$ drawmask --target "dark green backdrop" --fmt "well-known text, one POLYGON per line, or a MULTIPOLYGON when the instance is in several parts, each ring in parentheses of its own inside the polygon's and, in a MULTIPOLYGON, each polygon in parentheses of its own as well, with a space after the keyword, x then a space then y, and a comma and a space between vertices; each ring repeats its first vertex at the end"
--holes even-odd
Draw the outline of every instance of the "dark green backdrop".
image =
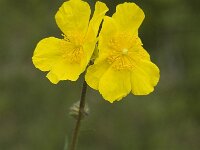
MULTIPOLYGON (((200 150, 200 93, 199 89, 200 85, 200 35, 200 12, 199 10, 200 2, 193 0, 137 0, 136 3, 144 10, 146 17, 140 29, 139 33, 145 47, 151 55, 152 61, 156 63, 160 68, 161 72, 161 78, 159 83, 154 92, 148 96, 136 96, 130 95, 119 102, 111 104, 104 100, 102 98, 98 92, 91 89, 88 90, 87 101, 90 107, 90 115, 83 121, 79 143, 78 150, 200 150)), ((31 61, 33 51, 38 41, 45 37, 52 36, 61 37, 61 33, 55 23, 54 16, 63 0, 0 0, 0 150, 63 150, 65 135, 69 140, 74 123, 74 119, 68 116, 69 107, 78 100, 81 87, 82 78, 77 82, 65 81, 53 86, 45 77, 45 73, 35 69, 31 61)), ((123 0, 103 0, 110 8, 109 14, 114 13, 116 4, 124 2, 123 0)), ((92 6, 94 1, 90 1, 92 6)))

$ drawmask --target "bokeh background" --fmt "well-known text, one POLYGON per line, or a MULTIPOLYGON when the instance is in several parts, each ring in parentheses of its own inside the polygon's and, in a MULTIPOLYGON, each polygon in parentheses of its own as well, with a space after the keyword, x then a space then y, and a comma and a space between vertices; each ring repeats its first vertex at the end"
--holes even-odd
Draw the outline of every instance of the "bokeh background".
MULTIPOLYGON (((200 144, 200 53, 200 1, 190 0, 134 0, 144 11, 146 16, 139 32, 145 47, 151 55, 152 61, 156 63, 160 68, 161 72, 161 78, 159 83, 154 92, 147 96, 139 96, 129 95, 121 101, 111 104, 104 100, 98 92, 89 88, 87 95, 87 101, 90 108, 90 113, 88 117, 84 119, 80 133, 78 150, 189 150, 200 150, 200 144)), ((63 1, 59 0, 55 1, 51 0, 0 0, 0 108, 0 150, 62 150, 66 139, 67 143, 69 142, 75 120, 68 115, 69 107, 75 102, 79 100, 83 77, 76 82, 71 82, 67 81, 61 82, 57 85, 53 85, 45 78, 45 74, 34 67, 31 61, 33 51, 38 41, 45 37, 52 36, 61 37, 61 32, 55 23, 54 16, 63 1)), ((109 14, 113 13, 117 4, 125 1, 122 0, 104 0, 110 9, 109 14)), ((94 1, 90 1, 91 6, 94 7, 94 1)))

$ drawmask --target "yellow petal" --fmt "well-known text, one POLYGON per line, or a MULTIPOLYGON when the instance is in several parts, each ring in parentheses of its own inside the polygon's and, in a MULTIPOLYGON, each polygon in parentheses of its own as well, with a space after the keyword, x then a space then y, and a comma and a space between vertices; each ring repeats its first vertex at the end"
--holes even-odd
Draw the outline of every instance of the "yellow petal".
POLYGON ((87 66, 87 65, 91 59, 93 53, 95 48, 96 42, 95 40, 94 42, 84 43, 83 48, 83 49, 85 56, 86 61, 85 64, 86 62, 85 66, 87 66))
POLYGON ((108 69, 109 68, 109 64, 105 61, 102 61, 98 63, 90 66, 88 67, 85 77, 85 79, 88 85, 92 88, 98 90, 99 84, 99 82, 101 78, 108 69))
POLYGON ((85 40, 85 48, 86 46, 85 51, 87 54, 88 61, 89 61, 94 51, 97 40, 97 36, 99 29, 99 27, 105 14, 108 10, 107 6, 103 3, 98 1, 99 2, 96 2, 94 14, 89 24, 88 30, 87 33, 85 40))
POLYGON ((158 67, 156 65, 149 61, 143 60, 134 68, 131 74, 131 79, 132 93, 136 95, 146 95, 150 93, 154 90, 154 86, 156 86, 159 80, 160 76, 158 67))
POLYGON ((130 50, 132 52, 133 58, 137 59, 138 60, 142 60, 140 59, 150 61, 150 56, 146 50, 141 46, 135 45, 137 46, 133 46, 130 50))
POLYGON ((68 35, 69 31, 70 33, 74 31, 84 33, 82 34, 86 33, 91 12, 90 7, 86 2, 79 0, 70 0, 68 1, 63 3, 63 4, 59 9, 55 16, 56 22, 58 26, 65 35, 68 35))
POLYGON ((106 73, 104 74, 100 80, 99 85, 99 91, 105 99, 112 103, 113 102, 116 100, 119 100, 126 96, 131 90, 130 73, 129 71, 125 70, 116 70, 112 68, 114 67, 110 67, 106 73))
POLYGON ((99 49, 99 57, 106 57, 109 53, 111 49, 110 49, 109 45, 110 41, 115 34, 117 34, 118 28, 117 30, 117 25, 114 19, 110 17, 106 16, 104 19, 101 31, 100 30, 99 41, 98 47, 99 49))
POLYGON ((51 70, 52 66, 58 62, 62 56, 63 49, 59 47, 64 42, 66 41, 62 40, 53 37, 49 37, 42 40, 38 43, 35 49, 32 59, 33 63, 35 66, 37 68, 43 71, 47 71, 51 70))
POLYGON ((97 1, 95 5, 95 9, 92 19, 90 21, 87 34, 86 39, 89 41, 93 41, 95 40, 99 30, 99 27, 101 23, 103 18, 104 18, 105 14, 108 10, 108 7, 104 3, 97 1))
POLYGON ((117 25, 118 24, 121 31, 130 33, 137 34, 137 31, 143 20, 145 16, 144 13, 141 8, 140 8, 134 3, 128 3, 126 2, 122 4, 117 5, 116 12, 117 13, 113 14, 113 18, 117 21, 117 25))
POLYGON ((142 47, 141 47, 138 52, 138 54, 140 55, 140 59, 141 57, 142 59, 150 61, 150 56, 146 50, 142 47))
POLYGON ((55 65, 53 67, 49 73, 48 72, 47 77, 52 83, 56 84, 61 80, 67 80, 76 81, 81 73, 83 72, 83 69, 82 69, 80 64, 76 63, 71 63, 68 61, 64 59, 61 60, 55 65))

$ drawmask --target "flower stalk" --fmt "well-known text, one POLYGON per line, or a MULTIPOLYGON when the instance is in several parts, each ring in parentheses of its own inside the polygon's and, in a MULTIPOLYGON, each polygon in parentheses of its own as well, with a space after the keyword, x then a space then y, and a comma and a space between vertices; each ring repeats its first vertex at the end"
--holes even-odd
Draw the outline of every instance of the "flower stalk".
POLYGON ((73 132, 72 137, 70 148, 69 150, 75 150, 76 148, 77 143, 78 139, 79 132, 81 124, 81 120, 84 114, 84 110, 86 98, 87 84, 85 80, 84 79, 83 83, 81 95, 79 107, 79 110, 77 119, 75 127, 73 132))

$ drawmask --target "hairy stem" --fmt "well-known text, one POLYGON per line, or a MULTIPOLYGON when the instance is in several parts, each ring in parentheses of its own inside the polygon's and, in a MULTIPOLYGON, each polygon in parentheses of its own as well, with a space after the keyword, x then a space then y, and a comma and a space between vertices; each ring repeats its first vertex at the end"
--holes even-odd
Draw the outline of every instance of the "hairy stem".
POLYGON ((81 123, 81 119, 82 119, 84 112, 85 102, 86 98, 87 84, 85 80, 84 80, 82 88, 80 103, 79 107, 79 111, 75 127, 73 132, 72 139, 70 147, 70 150, 75 150, 76 148, 77 143, 78 139, 79 131, 81 123))

